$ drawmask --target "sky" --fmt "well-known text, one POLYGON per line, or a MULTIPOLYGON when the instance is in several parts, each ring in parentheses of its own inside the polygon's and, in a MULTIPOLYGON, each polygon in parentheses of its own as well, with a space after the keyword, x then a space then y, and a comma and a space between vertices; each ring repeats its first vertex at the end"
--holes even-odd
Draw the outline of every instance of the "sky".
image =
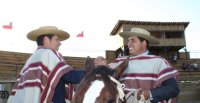
POLYGON ((50 26, 48 25, 56 26, 60 29, 67 31, 70 35, 70 39, 63 41, 59 51, 65 56, 85 57, 88 56, 94 57, 101 56, 105 56, 105 50, 116 50, 121 46, 120 41, 109 35, 119 19, 120 20, 142 21, 165 22, 190 22, 188 26, 185 31, 186 39, 186 44, 187 50, 191 52, 194 57, 200 57, 200 46, 196 45, 200 43, 199 39, 200 37, 199 25, 200 23, 200 17, 199 13, 200 9, 200 0, 1 0, 0 3, 0 50, 4 51, 8 51, 29 53, 33 53, 37 46, 35 42, 31 41, 26 38, 26 34, 30 31, 38 28, 42 26, 50 26), (12 29, 5 29, 1 27, 4 25, 8 25, 10 21, 14 24, 12 29), (75 37, 83 31, 85 37, 75 37))

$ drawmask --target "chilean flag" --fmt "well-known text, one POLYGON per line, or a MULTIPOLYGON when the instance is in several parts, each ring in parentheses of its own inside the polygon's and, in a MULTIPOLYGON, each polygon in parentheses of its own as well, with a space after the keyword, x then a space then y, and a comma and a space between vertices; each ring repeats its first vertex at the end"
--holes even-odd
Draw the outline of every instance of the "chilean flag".
POLYGON ((2 27, 5 29, 12 29, 12 22, 10 22, 9 25, 3 25, 2 27))
POLYGON ((80 33, 75 37, 84 37, 84 35, 82 31, 81 33, 80 33))

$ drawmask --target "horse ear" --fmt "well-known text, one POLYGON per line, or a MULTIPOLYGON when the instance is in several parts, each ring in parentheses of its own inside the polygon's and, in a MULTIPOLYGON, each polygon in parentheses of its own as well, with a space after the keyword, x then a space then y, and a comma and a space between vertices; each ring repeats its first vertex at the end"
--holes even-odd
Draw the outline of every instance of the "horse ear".
POLYGON ((113 69, 115 73, 114 74, 114 78, 116 78, 118 80, 126 68, 127 68, 129 60, 129 55, 120 65, 113 69))
POLYGON ((86 74, 89 74, 95 67, 94 61, 88 56, 86 60, 85 65, 86 74))

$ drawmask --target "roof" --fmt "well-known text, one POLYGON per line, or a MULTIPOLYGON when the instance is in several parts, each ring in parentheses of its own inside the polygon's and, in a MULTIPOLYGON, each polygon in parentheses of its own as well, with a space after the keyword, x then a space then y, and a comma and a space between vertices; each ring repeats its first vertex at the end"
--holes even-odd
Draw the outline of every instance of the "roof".
POLYGON ((110 34, 111 35, 116 35, 117 32, 122 25, 122 24, 126 24, 139 25, 184 25, 184 29, 185 28, 188 26, 189 22, 160 22, 146 21, 137 21, 123 20, 118 20, 117 24, 116 24, 110 34))

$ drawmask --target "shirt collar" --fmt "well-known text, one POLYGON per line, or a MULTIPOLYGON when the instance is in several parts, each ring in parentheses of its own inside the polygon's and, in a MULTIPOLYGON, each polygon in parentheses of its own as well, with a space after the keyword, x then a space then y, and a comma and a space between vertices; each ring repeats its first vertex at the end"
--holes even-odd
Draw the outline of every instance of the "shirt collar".
POLYGON ((148 55, 149 51, 148 49, 147 51, 146 51, 142 53, 137 55, 138 56, 143 56, 148 55))

